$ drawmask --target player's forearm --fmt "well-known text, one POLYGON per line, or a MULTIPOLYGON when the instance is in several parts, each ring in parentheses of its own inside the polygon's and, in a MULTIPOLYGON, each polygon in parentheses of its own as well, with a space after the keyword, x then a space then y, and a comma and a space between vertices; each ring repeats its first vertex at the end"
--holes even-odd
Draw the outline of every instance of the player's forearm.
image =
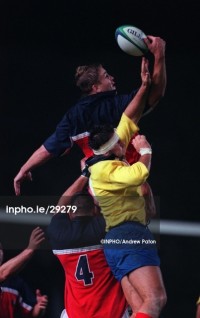
POLYGON ((27 161, 20 169, 22 173, 25 173, 32 170, 33 169, 41 165, 47 161, 51 158, 53 157, 53 155, 47 151, 45 147, 42 145, 41 147, 37 149, 27 161))
POLYGON ((146 219, 147 221, 154 217, 155 217, 156 213, 156 208, 153 194, 151 188, 147 182, 146 182, 141 185, 142 196, 143 196, 145 201, 145 205, 146 219))
POLYGON ((146 154, 142 155, 138 161, 143 163, 146 167, 148 170, 149 171, 150 171, 151 163, 151 156, 152 158, 151 154, 146 154))
POLYGON ((81 175, 69 188, 65 191, 60 199, 59 198, 58 205, 63 206, 63 205, 66 206, 71 200, 71 196, 75 195, 74 194, 83 190, 88 182, 88 178, 84 176, 81 175))
POLYGON ((165 60, 165 56, 159 53, 158 55, 155 55, 154 69, 153 72, 151 86, 149 95, 148 100, 148 105, 152 108, 154 108, 163 96, 164 96, 166 88, 167 81, 166 68, 165 60))
POLYGON ((33 250, 27 248, 18 255, 5 263, 0 267, 0 281, 3 281, 22 268, 27 261, 31 258, 34 252, 33 250))
POLYGON ((135 96, 132 100, 127 107, 124 112, 128 118, 129 117, 135 123, 137 123, 141 117, 146 103, 149 91, 149 87, 143 84, 142 84, 140 88, 135 96))

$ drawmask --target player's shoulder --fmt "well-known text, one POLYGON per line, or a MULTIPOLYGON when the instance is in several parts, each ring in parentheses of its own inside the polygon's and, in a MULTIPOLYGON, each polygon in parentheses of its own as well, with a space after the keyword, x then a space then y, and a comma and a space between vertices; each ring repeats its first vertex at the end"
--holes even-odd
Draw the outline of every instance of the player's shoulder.
POLYGON ((9 288, 16 289, 16 290, 20 289, 23 284, 24 284, 24 280, 21 276, 17 275, 14 275, 10 277, 6 279, 6 280, 1 283, 1 286, 9 288))
POLYGON ((93 223, 103 225, 101 226, 105 226, 105 220, 102 214, 100 214, 93 217, 93 223))

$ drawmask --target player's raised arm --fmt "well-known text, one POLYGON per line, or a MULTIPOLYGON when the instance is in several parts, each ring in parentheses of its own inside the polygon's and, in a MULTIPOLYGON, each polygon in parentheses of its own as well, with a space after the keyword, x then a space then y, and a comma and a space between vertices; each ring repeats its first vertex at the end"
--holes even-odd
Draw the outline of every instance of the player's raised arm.
POLYGON ((166 72, 165 55, 165 48, 166 44, 165 42, 162 38, 153 36, 152 35, 148 35, 144 40, 144 41, 148 47, 149 51, 154 55, 154 63, 153 72, 151 76, 151 86, 149 95, 148 100, 148 104, 150 108, 154 108, 163 96, 164 96, 166 88, 167 78, 166 72))
POLYGON ((33 255, 36 249, 38 249, 40 245, 44 239, 44 233, 42 229, 38 227, 32 231, 27 248, 25 249, 19 254, 2 265, 0 267, 0 282, 3 281, 22 268, 26 263, 33 255))
POLYGON ((140 87, 137 93, 127 107, 124 112, 126 115, 136 123, 138 122, 142 115, 144 108, 146 104, 146 101, 148 97, 151 80, 149 71, 148 66, 148 60, 144 57, 142 58, 141 69, 141 78, 142 82, 140 87))

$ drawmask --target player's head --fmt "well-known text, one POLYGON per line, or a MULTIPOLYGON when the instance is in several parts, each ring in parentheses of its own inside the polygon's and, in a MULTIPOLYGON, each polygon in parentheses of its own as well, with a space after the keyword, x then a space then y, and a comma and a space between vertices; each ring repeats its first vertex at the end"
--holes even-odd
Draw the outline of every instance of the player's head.
POLYGON ((89 140, 89 145, 93 151, 95 155, 104 155, 108 156, 113 154, 117 157, 120 158, 124 156, 125 154, 125 146, 123 142, 119 139, 119 137, 111 125, 98 125, 100 126, 95 126, 90 133, 89 140))
POLYGON ((74 194, 72 198, 70 203, 72 206, 76 206, 76 210, 73 214, 71 211, 70 215, 71 220, 72 219, 78 216, 93 216, 98 213, 97 212, 96 210, 97 208, 95 204, 92 196, 87 192, 76 192, 78 193, 74 194))
POLYGON ((81 90, 83 94, 88 95, 95 94, 100 92, 111 91, 116 89, 114 79, 111 75, 108 74, 101 64, 89 64, 91 65, 86 65, 77 67, 75 75, 75 79, 76 85, 81 90))
POLYGON ((4 258, 3 248, 1 242, 0 243, 0 266, 3 262, 3 256, 4 258))

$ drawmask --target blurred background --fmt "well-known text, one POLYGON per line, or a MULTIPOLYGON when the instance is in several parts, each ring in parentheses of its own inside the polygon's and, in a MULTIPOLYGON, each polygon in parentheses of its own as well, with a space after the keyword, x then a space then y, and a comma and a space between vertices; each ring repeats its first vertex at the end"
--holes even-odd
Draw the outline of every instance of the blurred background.
MULTIPOLYGON (((134 25, 148 34, 162 37, 166 42, 167 88, 165 96, 154 111, 140 121, 141 132, 147 136, 152 145, 153 155, 151 174, 149 181, 159 204, 158 208, 161 221, 182 221, 186 228, 189 224, 189 234, 184 233, 184 225, 180 235, 175 229, 170 233, 161 233, 159 250, 162 270, 168 295, 168 302, 162 314, 163 318, 188 317, 195 317, 195 305, 200 289, 199 256, 199 235, 194 235, 193 226, 199 224, 199 144, 200 127, 199 66, 200 47, 199 42, 199 16, 198 1, 188 1, 128 0, 122 3, 111 0, 102 0, 98 2, 89 0, 59 1, 9 1, 2 0, 0 4, 0 160, 0 200, 14 200, 13 179, 21 166, 52 132, 66 111, 79 97, 79 93, 74 84, 75 69, 79 65, 100 61, 110 74, 114 76, 119 93, 125 93, 140 85, 140 57, 132 57, 121 51, 115 40, 115 28, 124 24, 134 25)), ((59 158, 51 161, 33 171, 33 183, 24 183, 22 190, 23 196, 40 196, 49 197, 61 195, 80 173, 80 166, 79 162, 82 157, 80 150, 74 147, 69 156, 59 158)), ((57 318, 62 306, 64 276, 61 268, 46 242, 26 267, 21 274, 35 288, 40 287, 43 292, 49 295, 50 301, 46 318, 57 318)), ((15 221, 0 221, 0 239, 6 248, 7 259, 18 252, 12 241, 21 240, 19 249, 25 247, 32 229, 39 220, 25 224, 15 221)), ((152 65, 152 56, 148 56, 152 65)))

